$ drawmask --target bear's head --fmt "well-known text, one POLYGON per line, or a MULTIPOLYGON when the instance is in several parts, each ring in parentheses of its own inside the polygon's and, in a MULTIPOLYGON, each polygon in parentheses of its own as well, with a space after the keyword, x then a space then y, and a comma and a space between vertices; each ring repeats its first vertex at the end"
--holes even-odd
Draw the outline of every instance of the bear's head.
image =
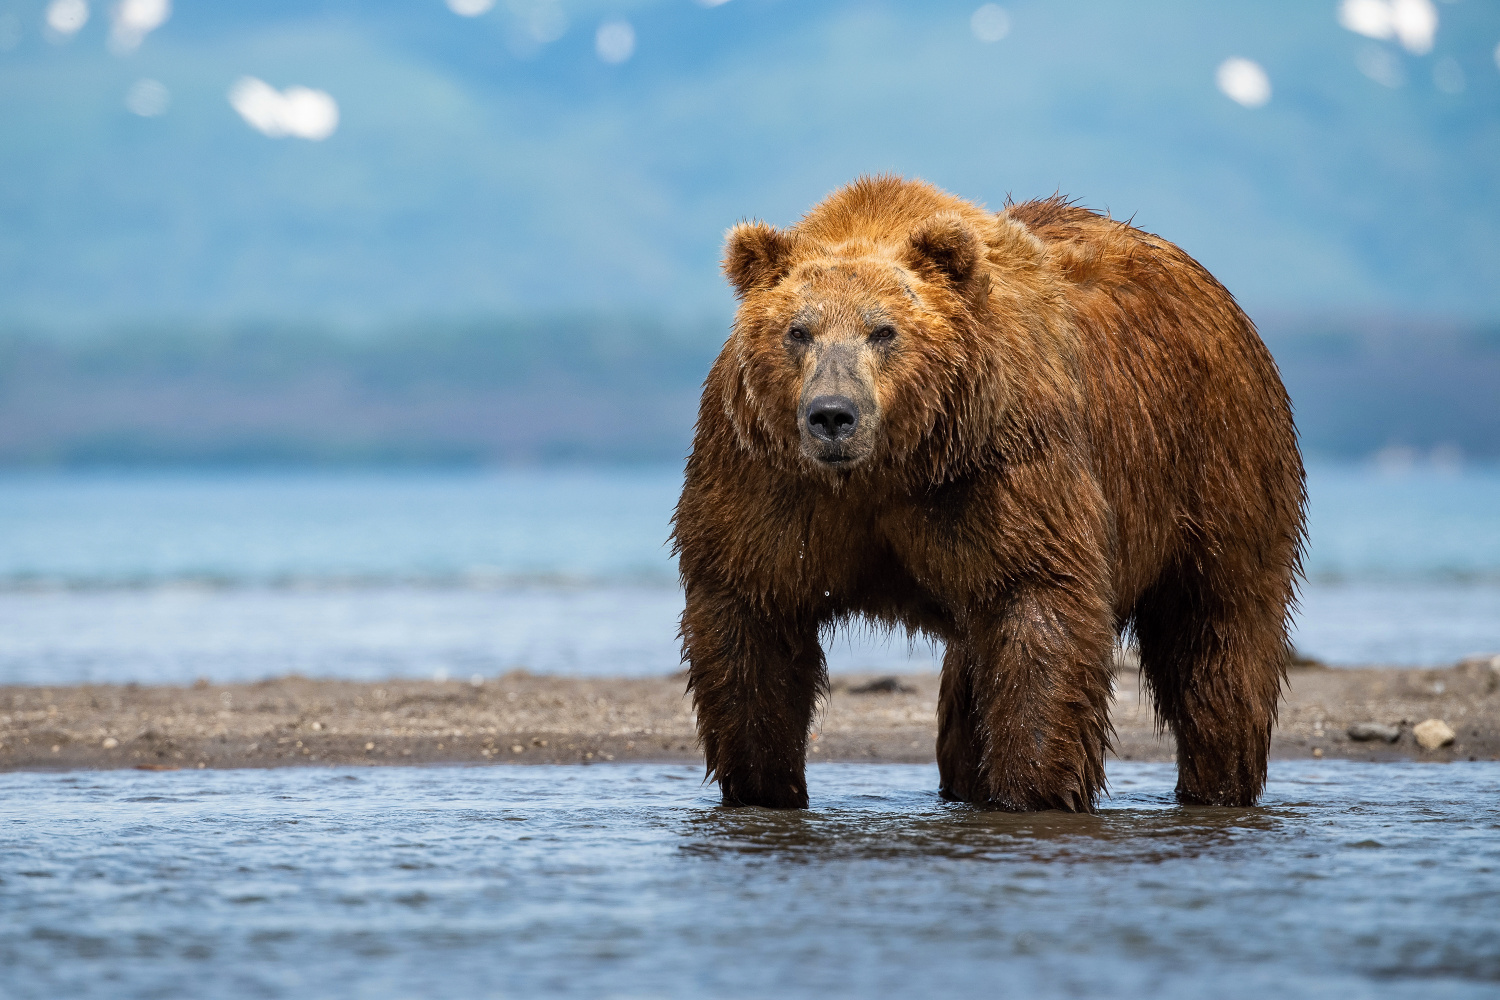
POLYGON ((1005 422, 1000 418, 1016 386, 1004 362, 1007 313, 1016 312, 1022 325, 1030 325, 1010 280, 1019 270, 1036 271, 1042 247, 1021 224, 977 210, 936 212, 881 225, 818 227, 807 223, 783 231, 759 222, 743 222, 729 231, 723 268, 741 302, 726 357, 730 370, 722 386, 724 411, 741 446, 784 468, 840 480, 863 470, 901 468, 924 480, 944 479, 976 461, 1005 422))

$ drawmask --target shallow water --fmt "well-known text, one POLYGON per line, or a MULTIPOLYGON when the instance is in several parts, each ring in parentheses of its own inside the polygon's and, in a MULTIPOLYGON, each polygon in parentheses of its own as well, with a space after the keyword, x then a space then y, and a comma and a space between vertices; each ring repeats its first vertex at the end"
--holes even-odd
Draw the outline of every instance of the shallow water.
POLYGON ((1493 997, 1500 986, 1500 764, 1388 765, 1321 762, 1275 764, 1262 808, 1182 809, 1171 801, 1171 766, 1115 763, 1109 771, 1115 793, 1097 816, 991 814, 940 802, 930 766, 813 765, 808 776, 814 809, 802 814, 720 809, 694 767, 640 766, 0 774, 0 993, 10 996, 467 996, 694 997, 880 995, 1166 996, 1493 997))

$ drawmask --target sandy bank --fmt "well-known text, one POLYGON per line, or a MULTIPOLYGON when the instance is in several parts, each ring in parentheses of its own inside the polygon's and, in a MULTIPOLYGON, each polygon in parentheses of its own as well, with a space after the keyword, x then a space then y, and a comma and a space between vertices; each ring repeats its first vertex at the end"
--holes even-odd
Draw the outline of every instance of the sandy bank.
MULTIPOLYGON (((374 683, 286 678, 245 685, 0 687, 0 770, 233 767, 308 765, 469 763, 565 763, 633 760, 698 762, 692 717, 681 679, 583 679, 531 676, 517 673, 483 681, 394 681, 374 683)), ((1500 759, 1500 669, 1476 662, 1445 669, 1304 669, 1293 672, 1272 751, 1276 758, 1324 757, 1375 760, 1500 759), (1417 747, 1409 726, 1433 717, 1444 719, 1458 734, 1453 746, 1431 751, 1417 747), (1352 742, 1345 733, 1351 722, 1406 723, 1397 744, 1352 742)), ((811 760, 932 762, 938 677, 912 674, 899 678, 899 690, 861 690, 873 677, 841 676, 817 724, 811 760)), ((1133 671, 1118 674, 1115 709, 1116 757, 1135 760, 1171 760, 1172 740, 1156 736, 1153 716, 1133 671)))

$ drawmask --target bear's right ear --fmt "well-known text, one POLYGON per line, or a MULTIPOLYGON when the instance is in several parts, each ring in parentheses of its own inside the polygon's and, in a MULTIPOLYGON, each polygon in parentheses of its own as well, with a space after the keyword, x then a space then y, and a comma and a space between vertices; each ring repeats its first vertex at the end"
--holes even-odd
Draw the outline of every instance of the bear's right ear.
POLYGON ((788 272, 795 240, 793 236, 759 221, 738 223, 728 231, 722 267, 738 298, 742 299, 753 290, 770 287, 788 272))

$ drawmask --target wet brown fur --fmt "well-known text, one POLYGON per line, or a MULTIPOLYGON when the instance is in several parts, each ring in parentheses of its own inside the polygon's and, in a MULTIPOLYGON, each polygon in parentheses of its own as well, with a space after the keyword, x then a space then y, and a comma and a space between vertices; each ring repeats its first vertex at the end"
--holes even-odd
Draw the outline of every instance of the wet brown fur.
POLYGON ((732 334, 709 373, 673 530, 687 601, 681 628, 702 749, 727 803, 803 808, 808 730, 826 678, 819 633, 852 619, 933 636, 945 643, 937 751, 944 796, 1014 810, 1094 808, 1105 781, 1113 644, 1133 632, 1160 720, 1176 737, 1181 801, 1246 806, 1259 798, 1282 682, 1303 528, 1303 473, 1288 399, 1271 356, 1231 295, 1201 266, 1168 241, 1055 198, 988 211, 922 183, 876 176, 840 189, 787 231, 745 222, 730 232, 724 266, 742 301, 732 334), (799 451, 798 399, 806 373, 786 327, 814 298, 847 329, 867 314, 890 318, 898 336, 867 361, 878 418, 869 455, 849 468, 831 468, 799 451))

